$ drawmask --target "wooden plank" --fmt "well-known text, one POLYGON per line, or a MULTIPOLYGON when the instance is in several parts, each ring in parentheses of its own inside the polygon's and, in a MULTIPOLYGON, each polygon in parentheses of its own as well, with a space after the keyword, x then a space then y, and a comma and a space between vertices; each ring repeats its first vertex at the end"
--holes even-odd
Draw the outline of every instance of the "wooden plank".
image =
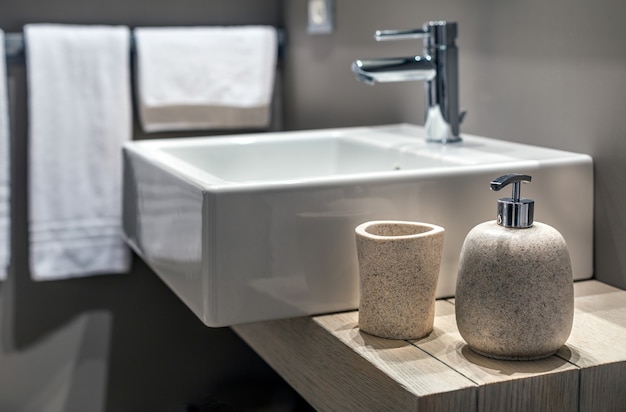
POLYGON ((340 314, 317 317, 313 320, 377 368, 392 378, 404 388, 415 396, 418 403, 416 410, 434 410, 430 407, 438 405, 446 410, 454 410, 446 408, 462 408, 462 410, 474 410, 476 385, 472 382, 422 351, 405 341, 379 338, 362 332, 358 329, 358 312, 347 312, 340 314))
POLYGON ((626 411, 626 291, 621 290, 597 281, 575 282, 575 314, 572 332, 565 346, 558 352, 558 356, 581 367, 580 378, 580 411, 626 411))
POLYGON ((505 411, 509 412, 541 410, 552 411, 573 411, 578 409, 578 368, 565 360, 556 356, 534 361, 504 361, 487 358, 471 351, 460 335, 457 328, 453 304, 447 301, 437 301, 435 329, 427 338, 411 342, 479 385, 478 396, 478 411, 505 411))
POLYGON ((241 337, 316 409, 326 411, 343 411, 347 410, 370 411, 395 410, 418 411, 461 410, 474 411, 476 403, 476 387, 474 383, 419 349, 405 341, 383 339, 361 333, 357 326, 357 312, 349 312, 312 318, 298 318, 233 326, 234 331, 241 337))
POLYGON ((554 356, 538 361, 523 362, 494 360, 472 353, 456 329, 453 301, 438 301, 436 307, 435 330, 426 338, 410 342, 381 339, 359 332, 357 312, 240 325, 232 328, 318 410, 433 410, 524 411, 531 410, 570 411, 626 411, 626 292, 597 281, 585 281, 575 283, 576 306, 573 330, 565 346, 554 356))

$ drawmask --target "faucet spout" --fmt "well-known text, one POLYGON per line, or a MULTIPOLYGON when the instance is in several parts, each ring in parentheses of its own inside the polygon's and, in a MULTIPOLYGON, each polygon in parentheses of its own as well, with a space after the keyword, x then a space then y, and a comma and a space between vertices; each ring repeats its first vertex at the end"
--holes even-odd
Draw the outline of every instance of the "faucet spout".
POLYGON ((459 127, 465 113, 459 113, 458 80, 458 52, 455 42, 457 34, 457 24, 453 22, 435 21, 424 24, 422 29, 403 31, 389 30, 377 31, 375 37, 377 41, 412 39, 420 38, 424 39, 424 53, 420 56, 361 60, 357 60, 352 63, 352 70, 359 80, 371 85, 378 83, 409 81, 426 81, 426 103, 425 123, 427 136, 427 140, 442 143, 449 143, 461 141, 459 127))
POLYGON ((413 56, 412 57, 390 58, 379 59, 357 60, 352 64, 352 71, 362 80, 369 84, 406 81, 429 81, 435 78, 436 74, 436 68, 432 61, 429 57, 413 56))

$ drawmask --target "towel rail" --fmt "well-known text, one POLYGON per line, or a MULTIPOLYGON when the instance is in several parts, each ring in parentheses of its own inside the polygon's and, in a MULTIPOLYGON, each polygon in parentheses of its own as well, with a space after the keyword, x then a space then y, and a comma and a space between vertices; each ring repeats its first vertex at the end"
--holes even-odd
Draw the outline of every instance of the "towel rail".
MULTIPOLYGON (((25 53, 25 40, 22 33, 5 33, 5 54, 8 61, 18 61, 23 60, 25 53)), ((278 51, 278 58, 283 56, 286 39, 285 33, 283 29, 277 29, 278 51)), ((135 53, 135 43, 134 36, 131 35, 131 53, 135 53)))
POLYGON ((22 56, 24 52, 24 41, 22 33, 5 33, 5 53, 7 58, 14 58, 22 56))

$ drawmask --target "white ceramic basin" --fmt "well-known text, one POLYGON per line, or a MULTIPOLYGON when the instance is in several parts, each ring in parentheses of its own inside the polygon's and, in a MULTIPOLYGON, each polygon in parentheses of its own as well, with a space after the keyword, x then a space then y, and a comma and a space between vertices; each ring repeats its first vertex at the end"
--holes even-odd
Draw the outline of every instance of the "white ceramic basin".
POLYGON ((523 187, 523 196, 535 199, 535 220, 549 224, 561 231, 569 246, 576 280, 592 276, 592 223, 593 185, 592 159, 585 155, 466 135, 460 144, 442 145, 425 142, 421 126, 399 125, 256 134, 218 137, 150 140, 130 142, 124 147, 124 230, 128 243, 207 326, 219 326, 358 308, 358 280, 354 228, 364 221, 382 219, 423 221, 443 226, 446 230, 438 297, 454 295, 458 257, 465 235, 476 224, 495 218, 497 198, 511 195, 488 190, 491 179, 510 172, 532 174, 533 182, 523 187))

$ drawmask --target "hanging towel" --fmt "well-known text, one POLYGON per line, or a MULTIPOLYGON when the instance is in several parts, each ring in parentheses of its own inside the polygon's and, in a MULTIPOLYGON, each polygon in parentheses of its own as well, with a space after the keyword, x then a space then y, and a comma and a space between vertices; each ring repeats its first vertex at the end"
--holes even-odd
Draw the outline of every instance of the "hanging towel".
POLYGON ((202 129, 265 128, 270 124, 271 106, 276 68, 277 36, 275 28, 263 26, 243 26, 239 27, 202 27, 136 28, 135 35, 137 54, 137 92, 140 117, 143 129, 147 132, 202 129))
POLYGON ((130 86, 130 35, 128 27, 114 26, 77 26, 42 24, 25 25, 29 115, 29 206, 31 274, 35 280, 47 280, 103 274, 128 272, 131 256, 121 237, 121 214, 122 144, 131 138, 132 124, 130 86))
POLYGON ((10 185, 9 181, 10 171, 10 160, 9 149, 10 151, 8 104, 6 68, 4 33, 0 29, 0 280, 6 279, 7 275, 7 270, 10 259, 10 185))

